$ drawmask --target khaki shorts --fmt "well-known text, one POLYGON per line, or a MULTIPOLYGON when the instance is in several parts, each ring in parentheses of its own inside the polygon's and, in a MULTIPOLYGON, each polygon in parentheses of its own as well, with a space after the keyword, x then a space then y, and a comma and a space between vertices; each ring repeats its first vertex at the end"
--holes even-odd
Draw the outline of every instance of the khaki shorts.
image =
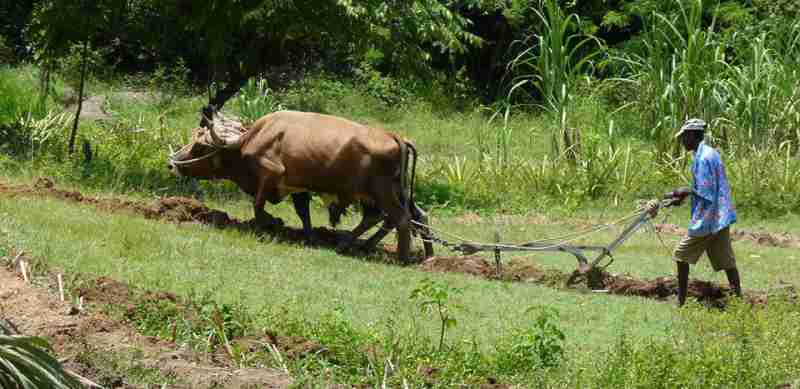
POLYGON ((717 233, 704 236, 684 236, 675 249, 673 256, 676 261, 692 264, 696 264, 703 252, 707 253, 713 269, 716 271, 736 268, 736 262, 730 238, 730 228, 726 227, 717 233))

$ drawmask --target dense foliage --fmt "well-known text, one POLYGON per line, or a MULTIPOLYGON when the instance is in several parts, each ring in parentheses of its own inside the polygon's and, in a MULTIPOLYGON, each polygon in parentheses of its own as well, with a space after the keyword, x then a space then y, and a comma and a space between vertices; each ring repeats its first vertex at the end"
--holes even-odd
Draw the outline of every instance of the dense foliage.
POLYGON ((0 59, 35 62, 41 76, 9 69, 0 80, 5 99, 0 99, 1 148, 15 155, 56 158, 46 166, 62 166, 63 145, 57 106, 74 102, 80 71, 86 66, 95 85, 124 85, 147 89, 154 104, 132 107, 116 98, 113 89, 92 92, 107 96, 106 108, 116 112, 115 120, 82 131, 76 142, 112 151, 101 174, 81 168, 57 174, 133 189, 174 188, 162 168, 164 142, 182 143, 185 130, 197 122, 199 107, 208 102, 234 110, 250 120, 279 108, 325 112, 391 125, 404 117, 396 129, 408 131, 429 154, 420 165, 420 198, 430 206, 448 205, 460 208, 521 210, 558 205, 572 210, 591 200, 620 202, 653 195, 686 179, 686 160, 671 135, 685 116, 699 116, 711 124, 710 142, 723 148, 738 205, 749 213, 770 215, 798 212, 800 123, 800 24, 794 1, 753 1, 651 0, 582 2, 547 0, 424 0, 396 2, 337 0, 314 2, 266 0, 194 2, 175 0, 101 1, 68 0, 23 2, 0 7, 0 15, 9 27, 0 31, 0 59), (442 126, 458 128, 447 143, 440 135, 442 126), (123 128, 157 129, 157 133, 130 135, 123 128), (46 95, 35 98, 35 82, 46 95), (447 146, 469 152, 448 154, 447 146), (50 70, 59 75, 50 84, 50 70))

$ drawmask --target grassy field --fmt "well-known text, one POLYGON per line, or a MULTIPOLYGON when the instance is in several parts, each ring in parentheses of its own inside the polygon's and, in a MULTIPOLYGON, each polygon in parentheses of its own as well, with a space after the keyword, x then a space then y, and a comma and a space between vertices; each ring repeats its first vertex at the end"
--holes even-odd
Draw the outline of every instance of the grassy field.
MULTIPOLYGON (((797 306, 777 303, 763 310, 736 303, 723 313, 695 306, 677 311, 673 302, 574 291, 528 283, 497 282, 458 274, 426 273, 419 268, 389 265, 381 255, 364 258, 339 256, 333 250, 260 240, 249 233, 151 221, 134 215, 102 213, 92 207, 52 199, 0 196, 0 248, 19 248, 71 272, 107 276, 150 290, 166 290, 185 296, 206 296, 216 304, 245 307, 250 329, 271 328, 333 346, 333 355, 292 361, 291 372, 301 383, 316 382, 333 370, 346 383, 380 384, 384 368, 362 358, 365 349, 379 349, 395 356, 401 372, 393 375, 394 385, 401 386, 403 377, 423 386, 419 371, 434 366, 444 371, 437 381, 440 387, 457 385, 475 377, 491 377, 535 387, 746 387, 776 385, 799 376, 794 353, 800 337, 791 323, 797 321, 797 306), (422 312, 412 294, 428 280, 447 290, 456 325, 448 330, 446 351, 438 351, 439 318, 422 312), (556 310, 557 316, 547 316, 540 307, 556 310), (548 355, 559 355, 558 362, 549 362, 548 355)), ((459 111, 422 99, 390 108, 351 85, 317 74, 283 92, 270 108, 306 109, 335 114, 402 133, 415 141, 421 152, 417 196, 430 212, 434 227, 474 241, 491 242, 496 230, 507 242, 524 242, 562 234, 619 219, 635 210, 635 200, 652 198, 687 181, 687 155, 671 162, 657 159, 648 140, 631 129, 614 129, 608 122, 618 119, 592 94, 576 98, 572 121, 585 132, 583 157, 573 161, 551 158, 548 144, 555 120, 547 114, 516 113, 504 122, 489 106, 459 111)), ((244 220, 252 217, 250 201, 229 183, 200 182, 199 189, 168 174, 165 163, 169 145, 184 145, 196 123, 203 96, 165 94, 165 86, 117 81, 91 81, 88 94, 102 97, 109 121, 82 121, 78 137, 91 143, 95 155, 91 163, 64 154, 65 126, 23 122, 22 134, 0 146, 0 182, 30 183, 40 176, 52 177, 60 188, 78 190, 87 195, 122 197, 147 202, 166 195, 202 194, 206 204, 244 220)), ((731 148, 726 156, 736 202, 743 205, 736 228, 798 235, 800 224, 792 198, 800 175, 796 158, 770 150, 741 155, 731 148)), ((800 283, 797 250, 772 247, 742 241, 734 244, 745 289, 766 292, 778 283, 800 283)), ((674 275, 669 252, 680 236, 662 233, 663 245, 653 232, 642 231, 617 250, 610 272, 646 279, 674 275)), ((15 122, 34 101, 35 68, 0 69, 0 88, 23 96, 0 107, 0 122, 15 122)), ((503 256, 568 273, 577 265, 572 255, 539 253, 503 256)), ((726 284, 725 277, 703 261, 692 269, 692 277, 726 284)), ((51 117, 61 111, 69 90, 56 78, 56 94, 48 105, 51 117)), ((268 209, 294 227, 300 224, 288 202, 268 209)), ((594 244, 609 242, 621 231, 619 225, 579 241, 594 244)), ((684 225, 689 215, 686 207, 661 215, 657 221, 684 225)), ((312 216, 318 226, 328 219, 315 201, 312 216)), ((230 101, 228 111, 241 114, 237 101, 230 101)), ((355 216, 349 215, 343 224, 355 225, 355 216)), ((439 254, 453 254, 438 246, 439 254)), ((11 124, 0 131, 15 131, 11 124)))
MULTIPOLYGON (((687 311, 676 310, 673 304, 639 298, 561 290, 533 284, 497 282, 456 274, 426 273, 415 267, 400 267, 381 263, 381 257, 370 260, 339 256, 332 251, 276 242, 260 242, 250 234, 191 225, 177 225, 148 220, 132 215, 103 213, 90 206, 70 204, 55 199, 2 197, 0 203, 0 246, 21 248, 67 271, 115 278, 146 289, 171 291, 183 295, 205 295, 223 304, 242 304, 256 320, 256 326, 299 331, 285 323, 326 321, 335 315, 361 333, 382 335, 388 321, 407 331, 418 331, 435 340, 439 325, 434 317, 421 314, 409 294, 427 278, 464 291, 451 301, 464 307, 453 312, 459 323, 448 334, 447 343, 456 345, 476 342, 482 352, 491 354, 521 328, 532 328, 536 315, 526 311, 533 306, 547 306, 558 311, 557 327, 564 331, 568 362, 548 385, 559 386, 605 373, 592 367, 575 377, 565 378, 563 369, 575 373, 601 355, 616 350, 622 334, 634 344, 684 334, 699 335, 692 322, 698 320, 716 320, 717 313, 697 309, 689 312, 699 317, 687 317, 687 311), (282 318, 277 322, 274 312, 281 312, 282 318)), ((487 240, 495 228, 512 241, 573 231, 576 226, 535 217, 511 216, 496 220, 462 215, 435 219, 436 224, 454 234, 487 240)), ((740 242, 736 247, 745 288, 765 291, 779 280, 796 284, 800 275, 791 265, 796 261, 795 250, 768 248, 740 242)), ((673 266, 662 246, 652 234, 641 233, 620 249, 611 272, 626 272, 640 278, 672 275, 673 266)), ((573 257, 549 253, 524 257, 543 267, 569 271, 575 268, 573 257)), ((241 218, 249 217, 247 203, 210 201, 210 205, 224 209, 241 218)), ((723 275, 712 273, 706 262, 694 268, 693 277, 724 282, 723 275)), ((273 211, 293 226, 298 224, 291 208, 282 204, 273 211)), ((610 240, 618 229, 593 236, 600 242, 610 240)), ((665 236, 668 246, 676 241, 677 236, 665 236)), ((314 220, 324 220, 318 209, 314 211, 314 220)), ((345 222, 351 225, 356 222, 351 215, 345 222)))

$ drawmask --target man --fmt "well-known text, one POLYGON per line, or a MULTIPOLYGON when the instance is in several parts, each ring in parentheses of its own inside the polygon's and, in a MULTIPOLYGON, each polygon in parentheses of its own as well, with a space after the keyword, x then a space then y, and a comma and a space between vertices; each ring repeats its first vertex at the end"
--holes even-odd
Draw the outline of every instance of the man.
MULTIPOLYGON (((692 166, 693 184, 691 188, 680 188, 666 195, 665 198, 672 198, 678 206, 691 194, 691 219, 687 235, 680 242, 674 250, 673 257, 677 264, 678 282, 678 306, 683 306, 686 299, 690 265, 695 264, 703 253, 707 253, 714 271, 725 270, 731 289, 737 296, 741 297, 740 279, 731 242, 729 226, 737 220, 724 167, 719 152, 703 142, 706 123, 699 119, 688 119, 675 135, 686 150, 695 152, 692 166)), ((654 216, 658 211, 651 204, 650 211, 654 216)))

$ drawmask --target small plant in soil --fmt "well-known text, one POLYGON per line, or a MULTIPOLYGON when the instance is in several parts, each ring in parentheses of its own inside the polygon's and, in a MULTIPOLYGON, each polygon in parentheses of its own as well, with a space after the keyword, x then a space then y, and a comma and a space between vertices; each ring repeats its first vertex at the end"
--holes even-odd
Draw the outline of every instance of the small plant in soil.
POLYGON ((410 299, 416 301, 421 311, 425 313, 434 313, 438 316, 441 325, 440 330, 440 337, 438 350, 441 352, 444 344, 444 340, 447 329, 453 328, 457 325, 457 321, 452 312, 463 307, 451 301, 451 297, 463 294, 462 289, 452 287, 445 283, 425 278, 420 282, 419 286, 412 291, 410 295, 410 299))
POLYGON ((498 367, 501 371, 506 371, 512 374, 517 374, 536 368, 546 369, 559 366, 563 359, 565 351, 564 349, 565 335, 557 323, 558 317, 558 311, 550 307, 538 306, 532 306, 525 311, 529 313, 538 312, 531 327, 520 328, 512 332, 510 341, 503 346, 498 347, 497 361, 498 367))

